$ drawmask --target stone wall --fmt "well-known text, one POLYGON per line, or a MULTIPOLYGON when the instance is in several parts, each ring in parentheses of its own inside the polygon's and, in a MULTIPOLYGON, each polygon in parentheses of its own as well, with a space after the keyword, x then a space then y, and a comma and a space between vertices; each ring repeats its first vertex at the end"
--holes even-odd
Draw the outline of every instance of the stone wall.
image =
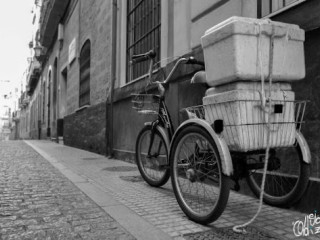
POLYGON ((102 154, 106 153, 105 129, 106 125, 106 106, 105 104, 109 94, 111 61, 111 28, 112 10, 111 1, 95 0, 89 0, 85 1, 79 1, 72 11, 66 21, 65 34, 67 41, 67 47, 74 38, 77 38, 77 59, 70 64, 67 63, 68 50, 66 47, 62 52, 61 57, 65 63, 59 71, 63 71, 67 67, 68 71, 67 88, 67 114, 64 118, 64 143, 67 145, 92 151, 102 154), (90 107, 83 109, 79 109, 79 57, 83 44, 90 39, 91 49, 90 88, 90 107))
POLYGON ((64 119, 64 144, 70 146, 75 147, 94 152, 101 154, 105 154, 106 152, 105 132, 106 122, 105 118, 106 114, 106 103, 101 103, 96 105, 89 108, 83 109, 67 116, 64 119))

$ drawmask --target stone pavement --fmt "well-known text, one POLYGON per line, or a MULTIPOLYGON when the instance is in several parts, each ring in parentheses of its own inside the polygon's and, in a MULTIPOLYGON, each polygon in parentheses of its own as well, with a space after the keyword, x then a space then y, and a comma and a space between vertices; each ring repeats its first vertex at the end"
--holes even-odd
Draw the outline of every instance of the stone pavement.
POLYGON ((82 239, 136 239, 131 235, 103 210, 46 160, 23 142, 0 142, 0 239, 82 239))
MULTIPOLYGON (((258 200, 237 193, 231 192, 226 210, 218 220, 207 226, 197 224, 187 219, 180 209, 176 201, 169 181, 163 188, 152 188, 143 182, 135 165, 122 161, 109 159, 100 155, 46 141, 26 141, 31 146, 70 180, 108 214, 99 212, 116 226, 115 231, 123 238, 132 238, 129 234, 138 239, 266 239, 320 239, 320 234, 311 234, 305 238, 293 236, 293 221, 304 221, 305 214, 294 212, 289 210, 276 208, 264 205, 261 213, 256 221, 247 228, 248 234, 246 235, 233 233, 232 228, 235 224, 242 224, 251 218, 255 213, 258 207, 258 200), (121 224, 122 228, 117 223, 121 224)), ((84 228, 82 233, 95 233, 84 228)), ((56 172, 52 168, 48 166, 49 172, 56 172)), ((99 209, 95 204, 92 208, 99 209)), ((79 192, 72 186, 73 191, 79 192)), ((25 146, 20 142, 20 147, 25 146)), ((93 203, 87 200, 85 202, 93 203)), ((38 155, 37 159, 41 159, 38 155)))

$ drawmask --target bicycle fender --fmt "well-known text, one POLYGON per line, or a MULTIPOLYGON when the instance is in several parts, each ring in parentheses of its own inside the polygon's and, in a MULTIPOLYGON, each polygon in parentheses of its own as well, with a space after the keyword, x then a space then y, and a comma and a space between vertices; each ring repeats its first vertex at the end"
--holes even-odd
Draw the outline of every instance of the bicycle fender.
MULTIPOLYGON (((163 137, 167 147, 169 153, 170 141, 168 135, 165 129, 162 127, 158 125, 156 127, 157 129, 163 137)), ((152 122, 148 122, 144 123, 145 126, 149 126, 147 125, 151 126, 152 124, 152 122)))
POLYGON ((300 146, 301 146, 301 150, 304 163, 311 164, 311 154, 310 149, 305 139, 300 131, 296 131, 296 139, 300 146))
POLYGON ((180 125, 174 134, 174 135, 171 142, 170 149, 170 153, 171 151, 172 143, 179 132, 186 127, 192 125, 197 125, 203 128, 211 135, 217 146, 221 159, 222 170, 225 175, 227 176, 231 176, 233 172, 233 167, 231 155, 227 145, 224 139, 214 132, 214 131, 208 122, 202 119, 194 118, 195 119, 191 119, 187 120, 180 125))

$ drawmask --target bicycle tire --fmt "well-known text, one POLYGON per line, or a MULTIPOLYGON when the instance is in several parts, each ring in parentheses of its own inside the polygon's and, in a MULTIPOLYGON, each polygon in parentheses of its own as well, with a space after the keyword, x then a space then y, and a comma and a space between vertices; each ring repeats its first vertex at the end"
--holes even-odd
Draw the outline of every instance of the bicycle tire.
MULTIPOLYGON (((283 158, 269 159, 269 162, 274 160, 273 166, 274 170, 268 168, 265 185, 265 189, 263 198, 264 202, 272 206, 289 207, 296 202, 301 199, 308 185, 310 174, 310 164, 304 163, 300 143, 297 141, 293 146, 286 148, 281 147, 274 150, 283 158), (283 157, 288 155, 292 157, 289 160, 283 157)), ((258 197, 260 196, 262 176, 262 170, 258 171, 249 171, 248 175, 246 179, 250 188, 254 194, 258 197)), ((268 166, 270 166, 270 162, 268 166)))
POLYGON ((199 126, 192 125, 185 128, 179 132, 173 141, 170 156, 171 180, 175 196, 180 207, 189 219, 201 224, 208 224, 218 219, 226 207, 229 196, 231 179, 222 173, 221 159, 215 142, 208 132, 199 126))
POLYGON ((168 147, 161 132, 154 128, 154 140, 153 145, 151 149, 152 153, 159 154, 157 157, 148 157, 147 155, 152 129, 151 125, 146 125, 140 132, 137 138, 136 143, 136 162, 140 173, 144 180, 151 186, 155 187, 159 187, 165 184, 168 180, 170 176, 170 171, 168 168, 168 147), (158 151, 162 152, 154 153, 158 151))

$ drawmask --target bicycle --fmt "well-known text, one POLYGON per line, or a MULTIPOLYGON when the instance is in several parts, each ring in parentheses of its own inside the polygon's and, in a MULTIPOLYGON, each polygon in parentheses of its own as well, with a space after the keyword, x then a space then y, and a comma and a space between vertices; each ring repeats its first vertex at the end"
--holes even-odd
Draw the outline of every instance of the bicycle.
POLYGON ((150 60, 148 75, 149 85, 156 84, 160 95, 152 94, 133 94, 133 106, 140 114, 156 115, 157 119, 152 122, 145 123, 145 127, 139 132, 136 142, 135 152, 136 162, 141 175, 148 184, 154 187, 159 187, 165 184, 168 180, 170 176, 168 157, 169 155, 169 148, 172 137, 174 133, 174 129, 168 109, 165 102, 165 87, 170 81, 175 71, 181 63, 190 64, 196 64, 203 67, 204 63, 192 58, 179 58, 165 80, 162 82, 152 82, 154 59, 156 55, 152 49, 150 52, 132 56, 132 64, 138 63, 144 61, 150 60))
MULTIPOLYGON (((261 190, 262 171, 265 161, 265 147, 264 142, 265 136, 259 136, 265 133, 266 123, 257 123, 243 124, 225 123, 216 111, 212 119, 208 118, 208 114, 211 107, 220 108, 213 104, 209 105, 193 106, 185 109, 189 118, 178 127, 174 133, 169 115, 164 102, 164 97, 160 94, 159 100, 155 101, 160 106, 158 111, 147 109, 146 111, 152 111, 160 117, 152 123, 148 123, 140 133, 137 139, 136 150, 136 158, 139 170, 143 178, 152 186, 160 186, 166 183, 171 175, 173 190, 180 208, 191 220, 203 224, 207 224, 213 222, 223 213, 228 201, 232 180, 235 182, 234 190, 239 190, 238 180, 245 178, 254 194, 259 197, 261 190), (259 144, 253 149, 246 151, 240 151, 232 141, 237 137, 234 133, 242 130, 244 137, 250 129, 253 138, 251 142, 259 144), (142 145, 142 141, 147 133, 150 137, 142 145), (146 156, 144 160, 140 159, 142 155, 146 156), (160 172, 156 178, 154 172, 160 172), (166 134, 165 127, 167 127, 169 134, 166 134), (152 164, 150 159, 155 159, 152 164), (155 141, 157 135, 159 140, 155 141)), ((300 131, 305 109, 306 101, 274 101, 272 107, 275 116, 279 114, 289 114, 292 118, 274 122, 271 126, 276 134, 281 134, 290 128, 294 134, 293 141, 278 148, 278 143, 271 145, 268 158, 266 187, 263 199, 267 204, 278 206, 289 206, 300 199, 307 187, 310 173, 311 154, 307 143, 300 131), (289 155, 287 151, 292 151, 290 162, 284 158, 289 155), (283 109, 293 109, 291 113, 283 112, 283 109)), ((252 109, 260 106, 260 101, 240 101, 236 104, 248 105, 252 109)), ((194 81, 205 82, 205 75, 203 71, 199 71, 193 77, 194 81)), ((143 108, 146 101, 136 101, 139 110, 143 108)), ((157 82, 160 93, 165 93, 162 84, 157 82)), ((274 139, 282 139, 283 136, 274 136, 274 139)), ((150 59, 144 55, 136 58, 150 59)), ((232 112, 228 112, 223 115, 232 115, 232 112)), ((153 73, 149 70, 149 79, 153 73)), ((179 59, 173 70, 179 64, 179 59)), ((168 83, 168 77, 163 84, 168 83)), ((224 109, 231 109, 229 105, 224 109)), ((246 140, 251 144, 248 137, 246 140)))

